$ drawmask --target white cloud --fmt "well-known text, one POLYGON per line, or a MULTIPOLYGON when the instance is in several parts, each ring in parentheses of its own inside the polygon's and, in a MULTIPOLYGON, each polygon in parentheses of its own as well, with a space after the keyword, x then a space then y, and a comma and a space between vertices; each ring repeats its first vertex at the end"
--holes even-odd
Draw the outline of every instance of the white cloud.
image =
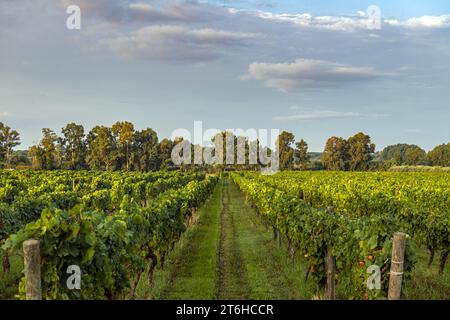
MULTIPOLYGON (((362 11, 358 11, 358 16, 313 16, 309 13, 289 14, 276 14, 269 12, 258 12, 254 14, 263 19, 279 22, 286 22, 291 23, 297 26, 338 31, 352 31, 365 29, 369 29, 368 16, 362 11)), ((384 25, 408 28, 441 28, 450 27, 450 14, 448 15, 413 17, 403 21, 395 19, 381 19, 381 29, 384 25)))
POLYGON ((327 110, 319 110, 315 111, 295 112, 294 114, 286 116, 278 116, 273 119, 279 121, 297 121, 316 120, 333 119, 356 118, 377 118, 390 116, 387 114, 368 113, 348 112, 343 112, 327 110))
POLYGON ((110 39, 105 41, 108 46, 115 52, 121 56, 133 58, 152 59, 163 59, 170 60, 174 59, 197 60, 209 60, 214 59, 225 53, 224 47, 235 46, 243 46, 258 35, 249 33, 233 32, 206 28, 193 30, 180 26, 151 26, 142 28, 129 34, 110 39))
POLYGON ((388 25, 397 26, 411 28, 443 28, 450 27, 450 14, 446 15, 436 16, 428 16, 416 17, 410 18, 404 21, 400 21, 395 19, 389 19, 383 21, 388 25))
POLYGON ((280 22, 288 22, 301 27, 307 27, 330 30, 351 31, 362 29, 367 29, 368 24, 367 19, 363 16, 354 17, 332 16, 313 16, 309 13, 291 14, 276 14, 269 12, 260 12, 256 14, 259 18, 280 22))
POLYGON ((373 79, 382 75, 370 67, 355 67, 328 61, 305 59, 298 59, 290 63, 261 63, 255 62, 249 65, 248 74, 243 77, 243 79, 251 79, 263 81, 265 85, 283 92, 297 90, 303 88, 309 88, 329 86, 334 86, 349 82, 353 82, 373 79))

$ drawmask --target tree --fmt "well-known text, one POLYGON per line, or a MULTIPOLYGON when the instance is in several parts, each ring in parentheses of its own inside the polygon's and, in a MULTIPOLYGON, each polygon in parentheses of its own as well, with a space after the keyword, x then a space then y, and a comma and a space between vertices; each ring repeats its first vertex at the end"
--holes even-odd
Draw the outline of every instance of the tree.
POLYGON ((428 164, 425 156, 425 151, 416 145, 412 144, 397 144, 395 145, 391 145, 384 148, 380 155, 381 161, 388 161, 396 165, 413 165, 428 164))
POLYGON ((116 139, 118 143, 119 149, 119 156, 125 158, 121 161, 121 167, 123 168, 125 164, 125 168, 128 172, 130 170, 131 160, 130 153, 131 145, 133 140, 134 132, 134 125, 129 122, 126 121, 122 122, 116 122, 112 127, 112 132, 116 135, 116 139))
POLYGON ((373 155, 375 151, 375 144, 371 143, 371 137, 361 132, 359 132, 353 136, 348 139, 348 149, 349 163, 349 167, 351 171, 355 171, 368 170, 370 161, 373 159, 373 155))
POLYGON ((304 169, 306 167, 310 160, 310 158, 308 154, 308 145, 305 140, 301 139, 300 141, 296 143, 295 155, 296 161, 300 166, 300 167, 304 169))
POLYGON ((172 160, 171 158, 172 150, 175 144, 169 139, 166 138, 161 141, 158 146, 158 159, 159 157, 158 166, 161 170, 168 169, 173 166, 172 160))
POLYGON ((5 162, 9 165, 11 160, 11 156, 14 148, 20 144, 20 137, 18 132, 14 130, 0 122, 0 160, 5 162))
POLYGON ((78 125, 74 123, 69 123, 62 130, 63 136, 62 140, 62 144, 64 151, 64 155, 63 159, 67 165, 67 169, 81 169, 85 167, 86 147, 86 143, 85 138, 84 129, 82 125, 78 125))
POLYGON ((132 143, 131 161, 133 164, 134 168, 140 171, 149 171, 158 169, 158 138, 157 133, 153 130, 147 127, 147 129, 140 131, 135 132, 132 143))
POLYGON ((294 151, 293 146, 295 138, 293 134, 289 132, 283 131, 278 137, 277 141, 278 149, 279 162, 279 166, 281 170, 287 170, 292 169, 294 160, 294 151))
POLYGON ((30 154, 32 158, 32 162, 33 168, 37 169, 52 170, 58 168, 58 162, 59 156, 57 146, 58 142, 58 138, 54 131, 48 128, 44 128, 42 131, 43 137, 38 145, 30 147, 30 154))
POLYGON ((450 141, 449 143, 440 145, 436 147, 431 151, 428 154, 428 158, 430 162, 431 162, 433 166, 450 166, 450 141))
POLYGON ((405 151, 403 162, 406 165, 413 165, 411 166, 420 165, 424 165, 428 164, 427 156, 426 151, 416 146, 415 148, 410 148, 405 151))
POLYGON ((346 165, 348 160, 348 156, 347 152, 348 148, 347 141, 341 137, 337 137, 333 136, 328 139, 322 156, 322 161, 324 166, 329 170, 333 170, 337 171, 346 169, 346 165))
POLYGON ((103 126, 95 126, 89 133, 87 137, 87 162, 91 169, 100 170, 106 170, 108 171, 116 169, 116 162, 118 157, 118 153, 116 140, 111 128, 103 126))

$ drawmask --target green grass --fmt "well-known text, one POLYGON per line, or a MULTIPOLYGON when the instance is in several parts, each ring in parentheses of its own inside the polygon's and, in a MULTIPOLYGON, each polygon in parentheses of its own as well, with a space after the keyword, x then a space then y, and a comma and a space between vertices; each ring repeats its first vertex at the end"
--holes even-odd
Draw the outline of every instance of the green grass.
POLYGON ((174 250, 170 253, 166 262, 166 268, 163 270, 156 268, 154 276, 154 285, 150 288, 147 286, 145 281, 141 281, 137 290, 137 299, 169 299, 173 300, 182 299, 198 299, 202 300, 213 299, 215 292, 216 270, 216 254, 219 240, 220 214, 222 207, 221 201, 222 185, 219 183, 211 198, 203 207, 198 210, 199 218, 198 223, 188 229, 177 244, 174 250))
POLYGON ((242 300, 249 299, 249 285, 246 273, 245 262, 242 256, 239 239, 240 235, 237 230, 237 225, 241 221, 235 221, 235 215, 231 208, 231 201, 236 200, 230 197, 229 186, 228 180, 222 180, 223 185, 222 194, 222 201, 221 222, 219 246, 217 254, 217 267, 216 290, 215 299, 220 300, 230 299, 237 300, 242 300))
POLYGON ((437 252, 434 258, 433 264, 429 267, 427 262, 429 257, 428 251, 422 249, 418 249, 417 256, 418 260, 412 275, 411 279, 406 282, 404 293, 406 299, 419 300, 450 300, 450 266, 448 261, 443 275, 438 275, 438 268, 440 255, 437 252))
POLYGON ((306 268, 306 266, 302 260, 297 258, 291 259, 287 253, 287 248, 284 242, 280 248, 273 238, 273 233, 272 229, 265 226, 259 215, 249 206, 245 203, 245 199, 235 184, 229 183, 230 205, 230 210, 233 214, 236 228, 237 239, 244 263, 245 272, 249 286, 249 298, 257 300, 274 299, 272 300, 285 299, 311 299, 314 293, 314 287, 311 281, 305 282, 303 278, 306 268))
MULTIPOLYGON (((22 275, 23 266, 22 257, 16 255, 9 258, 10 262, 10 271, 7 273, 4 272, 2 266, 0 266, 0 300, 10 300, 15 299, 15 297, 18 293, 18 284, 22 275)), ((0 261, 3 261, 3 257, 0 253, 0 261)))

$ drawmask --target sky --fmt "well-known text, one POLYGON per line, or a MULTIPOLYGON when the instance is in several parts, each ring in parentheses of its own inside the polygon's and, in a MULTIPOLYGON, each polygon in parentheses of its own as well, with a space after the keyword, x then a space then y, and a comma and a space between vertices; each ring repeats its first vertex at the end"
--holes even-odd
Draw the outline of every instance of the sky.
POLYGON ((360 131, 369 134, 379 150, 388 145, 399 143, 417 144, 428 151, 437 145, 450 142, 450 2, 446 0, 417 1, 311 0, 212 0, 206 1, 110 0, 0 0, 0 121, 19 131, 22 141, 21 150, 39 141, 42 128, 49 127, 59 133, 65 124, 72 122, 82 123, 87 131, 97 124, 109 126, 119 120, 132 121, 137 129, 152 128, 158 132, 160 138, 170 137, 174 130, 182 128, 193 131, 195 121, 202 121, 204 129, 273 129, 286 130, 307 141, 311 151, 322 151, 329 136, 348 137, 360 131), (69 30, 66 26, 68 5, 78 5, 81 9, 81 30, 69 30))

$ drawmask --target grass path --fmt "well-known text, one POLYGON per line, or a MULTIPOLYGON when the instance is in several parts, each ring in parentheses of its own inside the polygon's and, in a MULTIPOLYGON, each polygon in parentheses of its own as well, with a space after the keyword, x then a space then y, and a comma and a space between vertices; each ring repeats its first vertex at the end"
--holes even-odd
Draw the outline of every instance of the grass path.
POLYGON ((235 202, 235 198, 230 198, 229 181, 224 179, 223 183, 221 221, 220 236, 217 260, 216 292, 215 299, 221 300, 228 299, 249 299, 250 289, 246 274, 246 270, 240 247, 239 236, 237 229, 237 224, 241 225, 240 221, 235 223, 235 218, 239 218, 234 210, 231 210, 232 205, 231 201, 235 202))
POLYGON ((150 289, 141 288, 140 297, 154 299, 219 299, 223 300, 240 299, 311 299, 311 287, 304 284, 301 276, 304 272, 305 266, 300 262, 289 259, 286 253, 286 248, 278 246, 273 240, 272 230, 265 226, 255 211, 245 204, 244 197, 236 185, 226 179, 222 179, 212 197, 204 207, 199 211, 200 217, 198 224, 188 230, 169 258, 167 270, 158 270, 155 274, 155 286, 150 289))
POLYGON ((219 183, 212 196, 203 207, 199 209, 199 219, 197 223, 188 229, 177 244, 174 251, 169 254, 165 270, 156 269, 154 276, 154 283, 152 288, 148 288, 143 280, 139 285, 137 299, 161 299, 165 300, 192 299, 204 300, 213 299, 215 294, 217 249, 219 240, 220 214, 222 207, 221 199, 222 193, 222 185, 219 183))

